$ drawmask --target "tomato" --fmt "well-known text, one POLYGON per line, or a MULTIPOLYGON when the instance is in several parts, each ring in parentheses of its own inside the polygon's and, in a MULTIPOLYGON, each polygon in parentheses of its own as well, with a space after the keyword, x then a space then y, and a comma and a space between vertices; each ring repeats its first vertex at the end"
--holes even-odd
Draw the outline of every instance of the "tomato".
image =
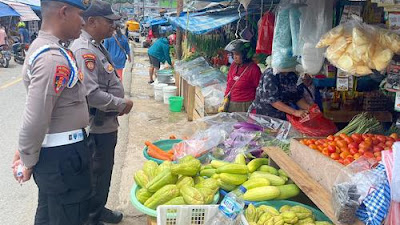
POLYGON ((361 157, 361 154, 359 153, 357 153, 353 155, 354 159, 356 160, 361 157))
POLYGON ((344 164, 344 159, 340 159, 338 160, 337 160, 340 164, 344 164))
POLYGON ((386 141, 385 145, 387 146, 385 147, 392 147, 392 146, 394 142, 392 141, 386 141))
POLYGON ((375 157, 381 157, 381 152, 375 152, 373 153, 375 157))
POLYGON ((326 139, 330 141, 334 141, 334 136, 333 135, 329 135, 326 139))
POLYGON ((390 138, 391 137, 395 139, 399 139, 399 135, 397 133, 394 133, 390 134, 390 138))
POLYGON ((336 152, 336 146, 330 145, 328 147, 329 154, 330 152, 331 154, 336 152))
POLYGON ((351 137, 354 141, 354 142, 358 143, 362 143, 360 142, 363 141, 362 136, 359 134, 352 134, 351 137))
POLYGON ((315 144, 316 140, 314 139, 310 139, 309 142, 310 140, 310 144, 315 144))
POLYGON ((335 160, 339 160, 340 159, 340 155, 337 153, 332 153, 330 156, 331 158, 335 160))
POLYGON ((352 158, 347 158, 345 159, 344 160, 344 165, 348 165, 354 161, 354 159, 352 158))
POLYGON ((366 151, 367 152, 369 150, 362 148, 361 147, 358 151, 358 152, 360 155, 364 155, 366 151))
POLYGON ((381 142, 375 137, 373 137, 372 140, 372 144, 375 145, 379 144, 381 142))
POLYGON ((343 160, 344 159, 351 154, 348 152, 342 152, 341 154, 340 152, 340 156, 343 160))
POLYGON ((350 150, 349 150, 351 155, 357 154, 358 152, 359 151, 355 148, 350 148, 350 150))
POLYGON ((367 149, 365 148, 370 148, 371 147, 371 143, 364 141, 360 143, 358 147, 360 148, 367 149))
POLYGON ((336 141, 337 146, 341 148, 347 147, 348 144, 343 140, 338 140, 340 141, 336 141))
POLYGON ((322 154, 323 154, 329 157, 330 155, 328 150, 326 149, 325 148, 322 152, 322 154))
POLYGON ((374 154, 370 152, 365 152, 363 156, 365 156, 367 158, 374 158, 374 154))
POLYGON ((397 140, 391 137, 387 137, 387 139, 385 140, 395 142, 397 140))
POLYGON ((355 143, 357 142, 353 142, 349 144, 348 143, 348 147, 349 149, 353 148, 357 149, 359 145, 360 144, 355 143))
POLYGON ((347 137, 343 139, 348 143, 346 144, 349 144, 354 142, 354 141, 351 137, 347 137))
POLYGON ((386 137, 382 135, 376 135, 376 137, 379 141, 383 143, 386 142, 386 137))
POLYGON ((301 144, 306 145, 306 143, 304 139, 303 139, 299 141, 301 144))
POLYGON ((322 152, 324 148, 322 145, 318 145, 317 148, 318 151, 322 152))
POLYGON ((334 139, 335 142, 341 140, 342 140, 342 138, 338 136, 335 136, 334 139))
POLYGON ((367 134, 363 134, 361 135, 363 140, 364 140, 369 137, 367 134))
POLYGON ((374 146, 373 148, 373 152, 380 152, 384 150, 385 149, 380 146, 374 146))
POLYGON ((380 157, 376 157, 376 159, 377 161, 381 161, 383 159, 380 157))
POLYGON ((343 140, 348 137, 346 134, 342 133, 338 135, 340 136, 338 137, 341 137, 343 140))
POLYGON ((323 144, 324 143, 320 140, 318 140, 314 143, 318 146, 322 146, 323 144))

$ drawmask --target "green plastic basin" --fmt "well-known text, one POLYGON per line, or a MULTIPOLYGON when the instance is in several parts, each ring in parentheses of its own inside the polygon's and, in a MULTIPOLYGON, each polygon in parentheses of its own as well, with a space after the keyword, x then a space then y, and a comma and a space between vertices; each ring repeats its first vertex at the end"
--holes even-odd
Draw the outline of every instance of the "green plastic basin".
MULTIPOLYGON (((152 143, 164 151, 168 151, 172 149, 173 145, 182 141, 181 139, 168 139, 164 140, 160 140, 152 143)), ((164 160, 157 159, 152 157, 147 153, 148 148, 146 145, 143 150, 143 154, 144 156, 147 160, 151 160, 159 164, 163 163, 164 160)), ((204 154, 198 158, 201 161, 203 161, 208 155, 209 154, 204 154)), ((176 162, 175 160, 174 162, 176 162)))
MULTIPOLYGON (((141 188, 135 184, 134 184, 132 188, 130 193, 131 201, 132 204, 136 209, 145 214, 152 217, 157 217, 157 211, 146 207, 141 203, 137 200, 136 196, 136 192, 141 188)), ((212 203, 210 204, 217 204, 219 200, 220 197, 219 192, 217 192, 212 203)))

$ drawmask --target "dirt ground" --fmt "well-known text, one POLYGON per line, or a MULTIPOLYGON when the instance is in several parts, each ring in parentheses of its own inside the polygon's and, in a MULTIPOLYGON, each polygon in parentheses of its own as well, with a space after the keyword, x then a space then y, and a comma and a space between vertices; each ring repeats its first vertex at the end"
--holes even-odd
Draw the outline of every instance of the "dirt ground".
POLYGON ((169 112, 168 105, 154 101, 154 95, 153 86, 148 84, 148 69, 149 61, 147 55, 147 49, 135 48, 134 61, 132 64, 132 77, 129 76, 130 69, 128 65, 124 72, 124 82, 126 97, 130 97, 134 104, 133 108, 129 115, 120 119, 121 127, 119 133, 119 142, 116 150, 117 152, 115 161, 112 185, 108 202, 108 208, 120 210, 124 213, 124 219, 119 225, 126 225, 147 224, 146 215, 136 210, 132 205, 130 201, 130 191, 134 182, 133 177, 134 172, 140 169, 145 161, 142 151, 146 140, 153 141, 163 139, 167 139, 172 133, 180 137, 190 124, 187 120, 185 113, 175 113, 169 112))

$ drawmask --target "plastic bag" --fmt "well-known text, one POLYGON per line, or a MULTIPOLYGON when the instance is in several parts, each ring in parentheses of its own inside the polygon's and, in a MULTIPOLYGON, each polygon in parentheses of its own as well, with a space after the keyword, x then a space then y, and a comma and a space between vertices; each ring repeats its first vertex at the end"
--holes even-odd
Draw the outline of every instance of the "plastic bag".
POLYGON ((226 82, 223 82, 223 83, 212 85, 209 86, 201 89, 202 93, 204 97, 205 112, 206 114, 217 113, 220 106, 224 99, 224 97, 226 86, 226 82))
POLYGON ((332 189, 332 203, 335 215, 338 221, 345 224, 353 224, 356 217, 355 213, 361 203, 370 192, 370 191, 379 186, 385 181, 385 176, 384 172, 379 172, 372 170, 373 166, 377 163, 374 159, 369 159, 361 157, 341 170, 332 189))
POLYGON ((388 178, 392 195, 391 194, 392 199, 391 204, 389 210, 388 216, 387 216, 384 224, 387 225, 395 225, 400 224, 400 203, 393 200, 393 193, 400 190, 396 189, 398 190, 392 188, 394 178, 393 175, 396 171, 394 169, 394 165, 395 163, 393 155, 393 151, 388 150, 386 151, 382 151, 382 161, 385 166, 386 173, 388 178))
POLYGON ((269 55, 272 53, 272 47, 274 31, 275 19, 275 15, 271 12, 266 12, 260 20, 259 24, 258 25, 258 37, 256 49, 256 53, 260 54, 261 53, 269 55))
POLYGON ((307 0, 307 7, 301 8, 300 26, 299 43, 299 47, 301 55, 301 63, 305 73, 315 75, 319 73, 322 67, 325 60, 325 56, 324 55, 325 49, 319 49, 315 47, 322 35, 329 31, 332 27, 333 9, 333 0, 327 0, 323 1, 319 0, 307 0))
POLYGON ((321 137, 331 135, 337 132, 337 129, 335 125, 332 121, 325 118, 319 109, 318 105, 313 105, 310 109, 307 117, 303 118, 299 118, 292 115, 287 114, 288 121, 293 125, 295 129, 304 134, 309 136, 316 137, 321 137))
POLYGON ((359 19, 355 19, 336 27, 323 36, 317 46, 318 47, 324 47, 329 46, 326 51, 326 57, 332 64, 348 73, 362 76, 365 75, 371 74, 373 70, 383 71, 391 61, 393 54, 400 50, 400 47, 392 45, 395 43, 400 44, 400 36, 383 29, 363 23, 359 19))
POLYGON ((396 142, 393 146, 393 173, 391 181, 392 199, 393 201, 400 202, 400 142, 396 142))
POLYGON ((274 68, 274 72, 293 71, 293 70, 297 63, 296 59, 293 55, 292 46, 292 40, 290 26, 290 8, 286 8, 284 9, 280 9, 278 12, 275 25, 273 41, 272 50, 272 67, 274 68))
POLYGON ((301 56, 301 52, 299 48, 299 39, 300 23, 300 19, 301 13, 298 7, 292 7, 294 8, 290 8, 289 17, 290 22, 290 26, 292 42, 292 48, 293 56, 297 56, 297 57, 301 56))

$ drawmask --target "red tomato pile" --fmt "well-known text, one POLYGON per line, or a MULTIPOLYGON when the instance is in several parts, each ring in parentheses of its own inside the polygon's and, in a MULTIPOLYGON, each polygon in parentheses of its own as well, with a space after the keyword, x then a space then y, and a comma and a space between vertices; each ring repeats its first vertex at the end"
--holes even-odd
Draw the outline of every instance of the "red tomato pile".
POLYGON ((389 136, 369 134, 353 134, 349 136, 345 134, 341 134, 337 136, 330 135, 325 139, 303 139, 299 142, 311 148, 320 152, 325 155, 342 164, 347 165, 362 156, 369 158, 374 158, 379 161, 381 160, 381 151, 391 149, 394 142, 400 140, 398 135, 394 133, 389 136))

